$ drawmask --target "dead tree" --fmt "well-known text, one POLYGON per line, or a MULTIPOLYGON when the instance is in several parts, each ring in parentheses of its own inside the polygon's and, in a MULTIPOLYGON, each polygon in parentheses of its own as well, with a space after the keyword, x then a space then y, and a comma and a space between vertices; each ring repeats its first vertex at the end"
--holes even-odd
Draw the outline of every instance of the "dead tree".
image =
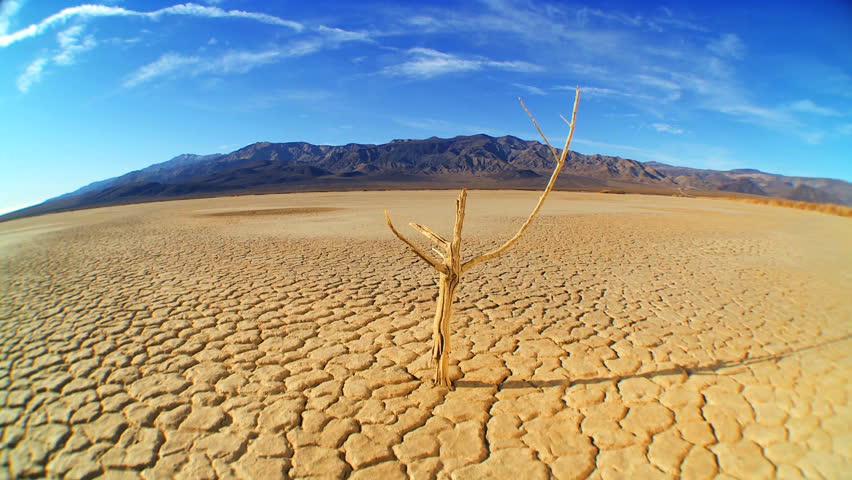
POLYGON ((456 201, 456 212, 452 240, 448 240, 424 226, 414 223, 409 224, 435 243, 438 248, 431 249, 441 258, 441 262, 422 250, 404 236, 394 226, 386 209, 384 213, 388 226, 395 235, 406 244, 420 258, 439 272, 437 303, 433 326, 433 344, 431 359, 435 368, 435 384, 452 388, 452 381, 448 375, 450 344, 450 322, 455 294, 462 274, 474 266, 498 256, 510 248, 529 226, 541 208, 548 194, 554 186, 557 178, 565 163, 574 131, 576 116, 581 90, 577 86, 571 121, 562 118, 570 127, 561 155, 554 149, 521 99, 518 99, 557 162, 549 181, 532 212, 515 235, 498 248, 463 262, 461 258, 461 237, 467 194, 467 190, 463 188, 456 201))

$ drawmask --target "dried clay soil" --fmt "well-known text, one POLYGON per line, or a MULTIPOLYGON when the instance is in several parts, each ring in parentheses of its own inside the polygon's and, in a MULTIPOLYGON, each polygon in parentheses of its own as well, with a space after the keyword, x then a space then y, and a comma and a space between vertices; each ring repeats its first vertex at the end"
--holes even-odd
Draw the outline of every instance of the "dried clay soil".
MULTIPOLYGON (((399 228, 412 238, 420 235, 405 225, 413 220, 446 235, 451 227, 456 191, 364 192, 252 196, 155 203, 57 214, 0 223, 0 477, 105 478, 518 478, 842 478, 852 470, 850 379, 852 375, 852 220, 823 214, 718 200, 555 192, 522 240, 504 256, 470 270, 462 280, 452 325, 451 373, 456 379, 455 391, 432 387, 429 358, 436 275, 386 229, 381 209, 387 207, 399 228)), ((462 258, 496 247, 515 232, 536 201, 537 192, 474 191, 469 195, 462 258)))

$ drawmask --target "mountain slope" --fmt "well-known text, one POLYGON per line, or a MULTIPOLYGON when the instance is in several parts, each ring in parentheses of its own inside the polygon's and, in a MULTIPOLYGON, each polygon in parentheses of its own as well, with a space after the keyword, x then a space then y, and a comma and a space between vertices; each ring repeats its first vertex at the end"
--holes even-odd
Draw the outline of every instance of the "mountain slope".
POLYGON ((767 173, 752 169, 738 169, 726 171, 707 170, 673 166, 655 162, 647 162, 646 164, 667 175, 682 186, 708 190, 717 190, 759 194, 754 187, 760 190, 766 195, 794 200, 852 205, 852 184, 841 180, 823 178, 793 177, 767 173), (743 191, 744 187, 753 191, 743 191))
MULTIPOLYGON (((540 143, 509 136, 494 138, 484 134, 445 139, 434 137, 422 140, 397 140, 381 145, 348 144, 340 146, 314 145, 302 142, 279 143, 259 142, 227 154, 199 155, 186 154, 112 179, 95 182, 70 193, 0 217, 4 220, 65 210, 116 204, 216 195, 321 190, 443 188, 542 188, 556 163, 548 148, 540 143)), ((675 193, 684 189, 752 195, 769 195, 800 200, 852 204, 852 184, 838 180, 780 176, 752 170, 713 171, 674 166, 653 162, 644 163, 618 157, 587 155, 570 151, 556 188, 595 191, 612 187, 622 190, 656 193, 675 193)))

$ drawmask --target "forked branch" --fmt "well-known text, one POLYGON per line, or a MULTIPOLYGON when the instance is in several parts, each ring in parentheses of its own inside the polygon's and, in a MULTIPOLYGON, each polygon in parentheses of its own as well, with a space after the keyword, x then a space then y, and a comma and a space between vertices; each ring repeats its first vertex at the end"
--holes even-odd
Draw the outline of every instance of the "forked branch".
POLYGON ((417 256, 437 270, 438 272, 446 274, 447 272, 447 267, 442 263, 437 261, 421 250, 418 247, 399 232, 397 230, 392 223, 387 210, 385 210, 384 213, 387 223, 392 232, 401 240, 408 245, 417 256))
POLYGON ((450 247, 450 242, 445 239, 439 235, 431 231, 428 227, 412 222, 408 224, 413 227, 446 251, 448 251, 450 247))
MULTIPOLYGON (((463 263, 462 268, 462 272, 466 271, 474 266, 497 256, 501 254, 512 246, 529 226, 541 208, 548 194, 554 186, 557 178, 565 163, 574 132, 577 110, 580 97, 580 88, 576 87, 576 92, 569 132, 563 149, 560 156, 557 159, 557 164, 545 189, 532 212, 516 234, 500 247, 492 251, 476 257, 463 263)), ((537 123, 532 115, 524 106, 531 119, 548 146, 550 145, 543 133, 538 127, 537 123)), ((555 157, 555 150, 550 146, 552 152, 555 157)))
POLYGON ((559 161, 559 157, 556 150, 552 146, 549 141, 540 128, 537 122, 532 114, 526 106, 521 97, 517 97, 522 106, 534 125, 536 129, 550 150, 552 154, 555 161, 557 162, 559 161))

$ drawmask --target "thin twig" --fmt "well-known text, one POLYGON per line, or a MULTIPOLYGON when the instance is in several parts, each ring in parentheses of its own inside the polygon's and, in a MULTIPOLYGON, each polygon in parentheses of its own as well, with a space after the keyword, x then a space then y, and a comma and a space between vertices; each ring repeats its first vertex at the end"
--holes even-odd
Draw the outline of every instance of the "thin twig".
POLYGON ((532 114, 526 106, 521 97, 517 97, 522 106, 525 111, 531 120, 538 132, 549 148, 554 158, 554 160, 558 162, 559 157, 556 150, 552 146, 549 141, 540 128, 536 120, 532 114))

